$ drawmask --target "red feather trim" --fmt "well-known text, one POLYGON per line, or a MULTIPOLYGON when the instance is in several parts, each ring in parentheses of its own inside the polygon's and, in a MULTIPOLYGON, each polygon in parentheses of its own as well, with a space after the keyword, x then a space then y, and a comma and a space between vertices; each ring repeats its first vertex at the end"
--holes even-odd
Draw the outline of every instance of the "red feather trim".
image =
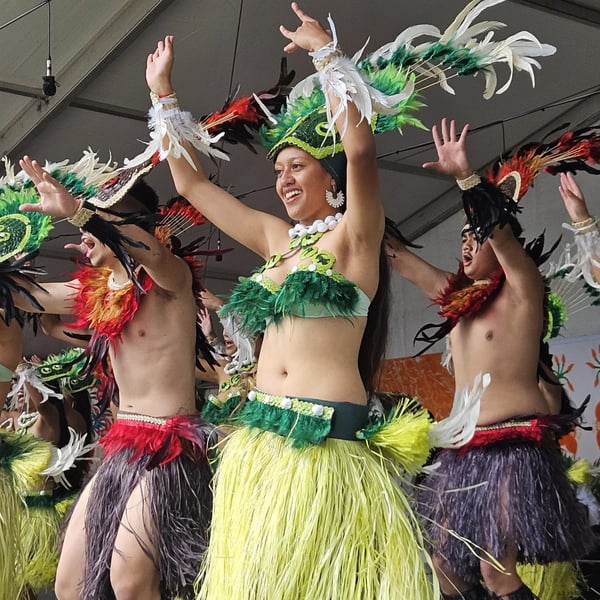
POLYGON ((534 418, 521 420, 517 418, 513 425, 508 421, 491 426, 488 428, 483 427, 476 430, 471 440, 465 445, 460 448, 461 452, 466 451, 471 448, 479 447, 501 442, 530 442, 539 446, 546 441, 556 441, 556 436, 557 428, 564 419, 562 415, 542 415, 534 418))
POLYGON ((500 288, 505 278, 504 273, 501 268, 494 274, 487 285, 471 283, 464 274, 464 268, 461 262, 457 273, 450 278, 447 286, 434 301, 440 307, 439 316, 452 320, 453 326, 462 318, 469 317, 478 312, 483 306, 500 288))
POLYGON ((126 449, 133 449, 134 451, 130 459, 131 464, 144 456, 153 456, 153 466, 163 465, 173 460, 185 452, 190 452, 195 459, 206 456, 206 440, 204 432, 200 428, 201 419, 187 416, 174 416, 169 418, 162 424, 123 420, 117 419, 108 432, 100 441, 107 457, 126 449))
POLYGON ((218 111, 206 117, 202 122, 203 127, 212 131, 218 133, 222 125, 231 120, 241 120, 258 126, 265 118, 263 113, 258 110, 253 96, 248 96, 234 101, 228 101, 220 112, 218 111))
POLYGON ((206 218, 194 207, 182 197, 178 197, 171 203, 165 206, 161 207, 159 213, 162 216, 161 223, 168 220, 176 217, 180 217, 188 221, 190 225, 201 225, 206 223, 206 218))
POLYGON ((559 172, 575 172, 581 170, 596 174, 600 172, 591 166, 600 163, 600 135, 595 128, 586 128, 575 131, 569 131, 554 141, 547 143, 529 143, 514 152, 512 156, 502 160, 487 177, 490 182, 498 186, 503 179, 511 173, 516 171, 521 178, 515 200, 519 200, 533 183, 538 174, 543 170, 553 175, 559 172))
MULTIPOLYGON (((74 274, 79 283, 72 307, 73 313, 77 318, 74 328, 94 330, 95 336, 101 336, 112 342, 120 337, 123 328, 134 316, 138 310, 141 293, 136 286, 132 285, 120 290, 110 290, 107 283, 111 270, 107 268, 99 268, 83 266, 74 274)), ((151 289, 153 281, 143 270, 139 277, 140 284, 145 292, 151 289)))

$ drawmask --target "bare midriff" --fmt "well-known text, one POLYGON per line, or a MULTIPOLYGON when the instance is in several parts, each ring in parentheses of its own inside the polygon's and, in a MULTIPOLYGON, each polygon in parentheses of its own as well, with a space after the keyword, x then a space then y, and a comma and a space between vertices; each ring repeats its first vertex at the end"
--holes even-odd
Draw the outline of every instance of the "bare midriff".
POLYGON ((347 402, 364 405, 368 401, 358 368, 358 354, 366 322, 364 317, 346 319, 338 317, 316 318, 305 318, 291 317, 267 328, 261 349, 257 372, 257 389, 271 394, 313 398, 336 402, 347 402))

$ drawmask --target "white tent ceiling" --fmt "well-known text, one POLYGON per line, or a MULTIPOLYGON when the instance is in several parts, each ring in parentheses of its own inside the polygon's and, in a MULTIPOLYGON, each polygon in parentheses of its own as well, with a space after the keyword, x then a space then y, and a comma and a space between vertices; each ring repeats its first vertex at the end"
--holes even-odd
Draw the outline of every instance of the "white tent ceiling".
MULTIPOLYGON (((286 0, 51 0, 53 72, 60 86, 56 95, 43 100, 40 81, 45 72, 48 49, 48 6, 41 1, 5 0, 0 4, 0 27, 39 4, 39 9, 0 30, 0 152, 16 160, 25 153, 41 160, 77 159, 87 146, 118 161, 136 154, 143 148, 138 140, 147 139, 145 116, 149 103, 144 77, 145 58, 163 35, 174 34, 176 47, 175 87, 183 106, 198 116, 219 108, 232 89, 239 85, 243 94, 275 83, 284 41, 278 30, 279 23, 294 28, 296 20, 286 0)), ((502 152, 568 122, 573 126, 598 122, 600 113, 598 65, 600 16, 597 0, 512 0, 488 9, 481 18, 504 21, 509 26, 499 34, 503 37, 525 29, 558 48, 556 56, 544 58, 533 89, 527 75, 517 74, 509 91, 488 101, 482 99, 483 77, 454 80, 455 97, 433 88, 427 91, 420 117, 428 128, 444 115, 471 124, 472 128, 495 124, 471 136, 471 155, 477 168, 488 164, 502 152), (541 110, 537 109, 574 96, 580 99, 541 110)), ((458 210, 459 200, 450 181, 420 169, 421 164, 432 157, 428 132, 409 128, 402 134, 379 135, 380 172, 386 211, 410 237, 423 233, 458 210)), ((380 0, 304 0, 304 10, 324 21, 329 10, 334 18, 343 49, 352 54, 370 37, 370 51, 391 40, 406 26, 429 22, 443 29, 464 6, 467 0, 422 0, 415 2, 380 0)), ((219 181, 253 206, 284 215, 272 188, 272 169, 266 160, 243 149, 234 149, 231 162, 220 168, 219 181)), ((238 247, 221 262, 210 261, 206 269, 209 287, 247 273, 258 260, 238 247)), ((42 262, 54 276, 69 269, 62 247, 64 240, 49 243, 42 262)), ((149 180, 165 199, 174 194, 166 165, 152 172, 149 180)), ((297 81, 312 68, 306 56, 299 53, 288 58, 289 68, 298 71, 297 81)))

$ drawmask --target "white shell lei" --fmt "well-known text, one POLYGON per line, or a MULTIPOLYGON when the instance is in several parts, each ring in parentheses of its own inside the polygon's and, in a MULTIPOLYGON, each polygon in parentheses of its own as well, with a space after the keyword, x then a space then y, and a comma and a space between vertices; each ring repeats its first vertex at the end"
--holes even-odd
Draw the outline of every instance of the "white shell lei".
POLYGON ((322 233, 333 230, 341 220, 343 216, 342 212, 335 215, 328 215, 324 220, 318 219, 308 226, 298 223, 292 228, 289 229, 289 237, 292 238, 301 237, 305 235, 318 233, 318 232, 322 233))

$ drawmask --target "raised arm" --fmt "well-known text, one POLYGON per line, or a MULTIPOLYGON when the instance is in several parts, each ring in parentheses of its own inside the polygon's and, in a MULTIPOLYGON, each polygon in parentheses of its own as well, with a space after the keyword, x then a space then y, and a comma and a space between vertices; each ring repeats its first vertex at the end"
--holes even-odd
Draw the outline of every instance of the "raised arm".
POLYGON ((344 106, 340 106, 340 97, 332 91, 334 87, 327 82, 331 79, 337 81, 339 88, 342 81, 348 81, 347 72, 356 77, 360 77, 351 61, 343 56, 332 33, 326 32, 319 22, 307 14, 295 2, 290 6, 301 22, 294 32, 281 26, 279 31, 291 42, 285 46, 284 51, 289 53, 301 48, 317 55, 313 62, 320 73, 321 84, 327 94, 332 115, 337 115, 336 126, 343 143, 344 150, 347 158, 346 209, 344 220, 353 240, 368 244, 379 243, 384 227, 384 214, 380 195, 376 156, 376 145, 371 126, 367 119, 362 117, 353 101, 353 91, 348 87, 344 95, 344 106))
MULTIPOLYGON (((536 297, 541 301, 544 289, 542 277, 535 263, 527 254, 513 233, 509 224, 496 225, 485 242, 490 244, 499 263, 505 274, 507 283, 517 300, 533 301, 536 297)), ((463 191, 469 190, 471 194, 481 193, 481 205, 489 197, 479 177, 474 171, 469 161, 466 146, 467 135, 469 126, 465 124, 459 136, 456 135, 456 123, 443 118, 439 130, 436 125, 432 129, 433 138, 438 157, 438 161, 425 163, 423 166, 454 177, 463 191)), ((494 190, 494 193, 501 195, 500 190, 494 190)), ((485 182, 485 186, 491 185, 485 182)))
POLYGON ((26 298, 20 294, 13 294, 13 299, 16 306, 25 312, 36 313, 48 312, 58 315, 66 315, 72 313, 71 307, 73 303, 73 297, 76 292, 78 285, 78 280, 73 280, 66 282, 56 282, 44 283, 39 287, 29 281, 16 277, 20 286, 26 289, 30 295, 34 297, 42 308, 34 305, 26 298))
MULTIPOLYGON (((288 225, 284 221, 273 216, 250 208, 221 188, 210 181, 202 166, 196 150, 186 141, 184 148, 193 161, 193 167, 184 156, 177 158, 169 154, 168 161, 174 183, 179 194, 183 196, 209 220, 230 236, 259 255, 265 258, 270 255, 270 240, 275 236, 287 236, 288 225)), ((174 94, 171 78, 174 58, 173 36, 166 36, 164 40, 158 42, 156 50, 147 57, 146 80, 151 91, 161 97, 168 97, 174 94)))
MULTIPOLYGON (((184 261, 174 255, 150 233, 135 225, 118 225, 118 218, 113 224, 117 226, 123 236, 141 243, 135 246, 131 245, 126 248, 131 257, 145 269, 158 286, 168 291, 177 292, 191 282, 191 275, 184 261)), ((82 202, 69 193, 67 189, 49 174, 35 161, 25 156, 20 162, 20 166, 31 179, 38 191, 41 202, 33 204, 22 204, 20 210, 41 212, 55 217, 72 218, 81 207, 82 202)), ((48 306, 42 302, 45 310, 57 314, 65 314, 65 310, 56 310, 56 305, 48 306)), ((106 214, 104 218, 108 221, 115 221, 113 216, 106 214)))
POLYGON ((434 300, 446 286, 451 273, 440 269, 432 265, 411 251, 407 246, 397 239, 386 233, 384 237, 384 245, 388 262, 392 270, 400 275, 421 289, 427 298, 434 300))
POLYGON ((574 177, 571 173, 560 173, 560 180, 559 191, 572 223, 564 226, 573 232, 578 254, 577 259, 577 269, 581 271, 587 283, 593 287, 600 288, 600 237, 597 218, 590 216, 584 195, 574 177))
POLYGON ((60 315, 49 313, 43 313, 40 318, 41 327, 44 334, 48 336, 77 347, 84 348, 87 346, 87 339, 81 339, 82 335, 86 336, 86 331, 70 327, 69 324, 62 321, 60 315))

